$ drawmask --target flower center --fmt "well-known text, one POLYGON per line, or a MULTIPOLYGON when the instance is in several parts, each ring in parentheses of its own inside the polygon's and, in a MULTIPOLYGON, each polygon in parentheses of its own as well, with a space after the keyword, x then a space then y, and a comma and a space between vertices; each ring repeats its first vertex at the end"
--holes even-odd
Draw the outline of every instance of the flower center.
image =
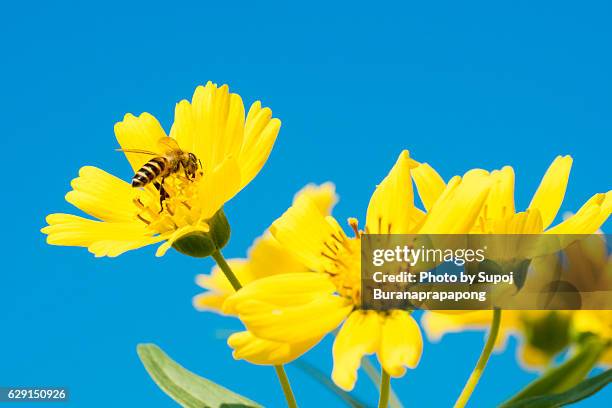
POLYGON ((155 232, 161 234, 173 231, 186 225, 194 225, 200 220, 200 209, 197 202, 198 183, 202 175, 197 174, 193 181, 179 175, 172 175, 168 177, 157 188, 152 182, 142 189, 133 201, 138 210, 137 218, 155 232))
POLYGON ((357 219, 351 218, 348 223, 356 234, 356 236, 352 238, 347 237, 345 233, 341 230, 331 236, 331 239, 325 242, 325 250, 320 254, 330 261, 326 265, 325 270, 337 288, 338 294, 351 300, 357 307, 361 301, 361 246, 360 233, 357 227, 357 219))

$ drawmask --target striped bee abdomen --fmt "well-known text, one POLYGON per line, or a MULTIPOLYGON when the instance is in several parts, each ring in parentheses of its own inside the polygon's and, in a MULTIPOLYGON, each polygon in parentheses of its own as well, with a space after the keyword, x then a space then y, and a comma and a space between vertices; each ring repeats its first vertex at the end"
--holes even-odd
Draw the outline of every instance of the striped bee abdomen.
POLYGON ((132 187, 143 187, 152 182, 162 174, 166 172, 168 162, 165 157, 155 157, 143 165, 136 173, 133 177, 132 182, 132 187))

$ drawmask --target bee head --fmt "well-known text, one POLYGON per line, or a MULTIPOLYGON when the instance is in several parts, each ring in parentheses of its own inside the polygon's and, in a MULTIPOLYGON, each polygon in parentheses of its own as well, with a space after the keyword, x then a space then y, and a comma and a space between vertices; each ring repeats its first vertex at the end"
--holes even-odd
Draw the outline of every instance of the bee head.
POLYGON ((192 153, 188 153, 184 158, 182 163, 188 175, 193 177, 196 173, 198 168, 198 162, 199 162, 196 156, 192 153))

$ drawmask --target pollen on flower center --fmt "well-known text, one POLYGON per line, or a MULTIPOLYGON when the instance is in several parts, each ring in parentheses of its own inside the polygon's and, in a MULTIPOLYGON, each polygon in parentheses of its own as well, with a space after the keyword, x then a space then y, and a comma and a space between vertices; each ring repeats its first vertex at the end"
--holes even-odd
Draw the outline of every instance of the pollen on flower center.
POLYGON ((197 197, 198 185, 201 175, 197 174, 194 180, 189 180, 182 176, 174 175, 167 177, 163 184, 163 189, 166 193, 167 197, 161 202, 160 197, 161 191, 151 183, 141 190, 133 202, 138 210, 136 217, 142 222, 146 224, 148 229, 160 234, 175 230, 187 225, 193 225, 197 223, 200 217, 200 209, 197 203, 197 197))
MULTIPOLYGON (((342 230, 337 230, 339 231, 331 235, 331 239, 324 242, 325 250, 320 253, 327 260, 324 271, 328 274, 335 285, 337 289, 338 294, 349 299, 356 305, 360 304, 361 269, 360 248, 361 243, 358 235, 354 238, 348 238, 342 230)), ((350 225, 356 227, 356 218, 353 222, 349 221, 350 225)))

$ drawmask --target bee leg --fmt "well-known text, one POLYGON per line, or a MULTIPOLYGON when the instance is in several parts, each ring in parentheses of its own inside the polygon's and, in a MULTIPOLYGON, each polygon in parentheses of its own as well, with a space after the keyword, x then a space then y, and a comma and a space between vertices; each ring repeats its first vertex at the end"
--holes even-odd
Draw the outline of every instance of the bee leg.
POLYGON ((165 189, 164 190, 163 184, 166 178, 162 178, 161 182, 155 182, 154 184, 155 188, 159 191, 160 197, 160 202, 159 200, 160 205, 160 209, 159 213, 163 212, 164 206, 163 208, 163 203, 168 197, 169 199, 169 195, 165 189))

